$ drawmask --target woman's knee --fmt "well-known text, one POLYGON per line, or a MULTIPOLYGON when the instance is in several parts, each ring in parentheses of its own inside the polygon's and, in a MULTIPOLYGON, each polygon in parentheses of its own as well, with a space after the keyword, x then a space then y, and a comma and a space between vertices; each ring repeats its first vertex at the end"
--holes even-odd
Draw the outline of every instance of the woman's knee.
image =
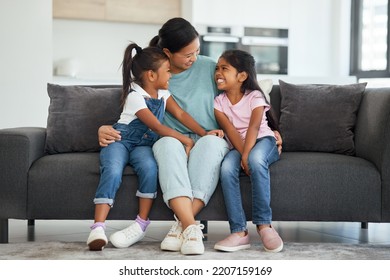
POLYGON ((153 146, 153 152, 155 155, 160 153, 163 152, 175 150, 182 150, 184 149, 182 143, 178 140, 175 138, 166 136, 159 139, 153 146))
POLYGON ((227 141, 222 138, 218 137, 214 135, 207 135, 202 137, 197 141, 197 145, 202 146, 209 149, 224 148, 228 148, 227 141))
POLYGON ((192 150, 191 153, 199 153, 206 156, 207 157, 213 156, 213 155, 220 159, 221 159, 229 152, 229 148, 227 142, 222 138, 212 135, 206 135, 199 139, 192 150))

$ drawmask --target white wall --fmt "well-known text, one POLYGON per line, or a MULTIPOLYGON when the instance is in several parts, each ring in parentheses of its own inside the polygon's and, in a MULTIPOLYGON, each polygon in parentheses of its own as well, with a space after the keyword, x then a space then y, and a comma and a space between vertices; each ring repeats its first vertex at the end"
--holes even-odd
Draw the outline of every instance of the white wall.
POLYGON ((73 74, 79 79, 89 81, 89 80, 103 82, 120 83, 121 79, 121 64, 125 48, 131 41, 136 43, 143 47, 147 46, 151 38, 158 34, 160 25, 146 24, 136 24, 94 21, 70 20, 65 20, 55 19, 53 22, 53 52, 54 68, 65 66, 69 66, 71 74, 73 74))
MULTIPOLYGON (((289 76, 298 77, 330 77, 330 81, 335 77, 345 77, 349 75, 349 45, 350 13, 350 0, 271 0, 183 0, 182 8, 184 17, 191 21, 195 26, 206 25, 220 25, 285 28, 289 28, 289 76)), ((119 68, 124 48, 130 39, 146 47, 148 40, 158 33, 159 25, 114 23, 85 21, 53 20, 53 47, 55 64, 71 58, 76 59, 77 77, 82 80, 111 81, 120 83, 120 77, 119 68)))
MULTIPOLYGON (((46 82, 67 84, 120 83, 120 65, 124 49, 130 40, 136 42, 142 46, 146 46, 151 38, 157 34, 160 25, 67 20, 52 20, 52 0, 0 0, 0 93, 1 97, 0 108, 0 128, 20 126, 46 126, 49 101, 46 90, 46 82), (52 77, 53 68, 72 58, 75 64, 66 70, 75 74, 77 78, 52 77)), ((349 40, 350 0, 216 0, 183 0, 183 15, 195 24, 224 24, 289 28, 290 33, 290 50, 289 57, 290 75, 308 77, 343 77, 348 75, 349 67, 349 40)))
POLYGON ((0 5, 0 93, 1 100, 0 103, 0 128, 20 126, 46 126, 47 112, 49 101, 46 91, 46 83, 51 80, 52 72, 52 39, 51 35, 52 29, 52 5, 51 0, 1 0, 0 5))

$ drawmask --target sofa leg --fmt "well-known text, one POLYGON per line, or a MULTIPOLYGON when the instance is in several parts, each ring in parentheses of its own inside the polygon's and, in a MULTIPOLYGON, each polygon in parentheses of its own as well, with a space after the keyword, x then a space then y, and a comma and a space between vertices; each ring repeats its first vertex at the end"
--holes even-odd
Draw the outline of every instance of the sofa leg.
POLYGON ((361 229, 368 229, 368 222, 361 222, 361 229))
POLYGON ((208 237, 208 221, 206 220, 201 220, 200 223, 204 225, 203 233, 204 237, 203 240, 206 241, 207 241, 208 237))
POLYGON ((27 241, 32 242, 30 241, 35 241, 35 220, 33 219, 28 219, 27 236, 27 241))
POLYGON ((9 242, 8 237, 8 228, 9 222, 8 224, 8 219, 0 219, 0 243, 7 243, 9 242))

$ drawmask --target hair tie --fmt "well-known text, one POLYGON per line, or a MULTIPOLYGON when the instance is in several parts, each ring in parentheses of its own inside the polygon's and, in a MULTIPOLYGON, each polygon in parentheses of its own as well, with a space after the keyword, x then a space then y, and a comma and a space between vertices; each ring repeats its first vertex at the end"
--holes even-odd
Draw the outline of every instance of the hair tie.
POLYGON ((139 54, 142 53, 143 49, 142 51, 142 48, 137 45, 135 48, 137 53, 139 54))

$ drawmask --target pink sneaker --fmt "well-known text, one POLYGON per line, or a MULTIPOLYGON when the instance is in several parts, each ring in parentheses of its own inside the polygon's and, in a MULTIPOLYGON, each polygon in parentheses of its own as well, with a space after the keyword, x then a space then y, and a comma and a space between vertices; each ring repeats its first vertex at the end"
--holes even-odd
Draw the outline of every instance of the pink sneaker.
POLYGON ((226 238, 220 241, 215 244, 214 249, 227 252, 232 252, 244 249, 250 248, 249 238, 249 234, 243 237, 241 237, 236 233, 232 233, 226 238))
POLYGON ((267 252, 275 252, 273 253, 280 252, 283 248, 283 242, 279 235, 273 227, 271 226, 272 227, 262 229, 261 231, 257 230, 263 244, 264 248, 267 252))

